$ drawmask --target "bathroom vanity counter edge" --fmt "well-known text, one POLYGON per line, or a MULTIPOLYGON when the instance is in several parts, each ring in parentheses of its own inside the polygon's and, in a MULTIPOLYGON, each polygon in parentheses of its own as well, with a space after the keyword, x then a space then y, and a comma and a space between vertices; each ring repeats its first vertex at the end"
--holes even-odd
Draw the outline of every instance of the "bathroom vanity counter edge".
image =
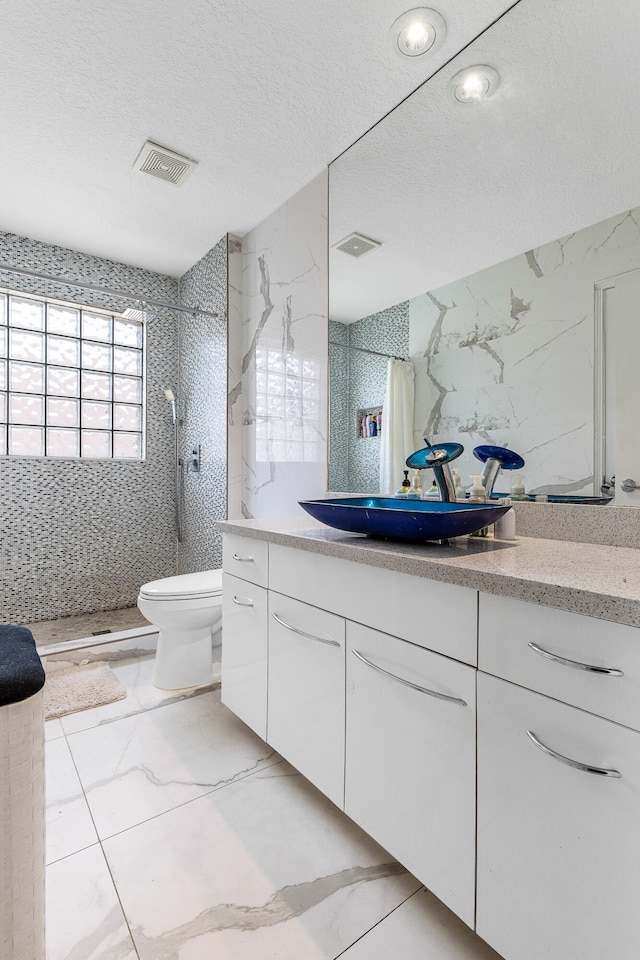
POLYGON ((640 549, 525 537, 512 541, 463 537, 452 540, 448 545, 433 543, 415 545, 373 539, 365 536, 343 533, 304 517, 287 519, 239 520, 217 521, 217 527, 221 533, 231 533, 324 555, 438 581, 470 587, 484 592, 540 604, 588 616, 640 627, 640 549))

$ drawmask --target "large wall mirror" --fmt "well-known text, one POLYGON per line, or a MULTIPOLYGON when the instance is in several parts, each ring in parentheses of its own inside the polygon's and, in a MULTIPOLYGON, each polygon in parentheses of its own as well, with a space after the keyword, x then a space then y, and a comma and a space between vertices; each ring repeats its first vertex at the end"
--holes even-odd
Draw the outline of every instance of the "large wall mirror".
MULTIPOLYGON (((380 436, 363 436, 362 419, 383 409, 388 357, 408 358, 415 372, 414 449, 422 446, 425 429, 431 442, 458 441, 466 447, 459 464, 464 487, 479 469, 471 450, 478 444, 507 445, 525 458, 524 479, 529 492, 581 497, 597 494, 606 475, 640 475, 640 428, 625 395, 634 390, 629 359, 639 345, 632 284, 640 285, 640 98, 637 93, 637 7, 633 1, 522 0, 337 160, 330 167, 330 490, 369 493, 379 489, 380 436), (485 63, 497 70, 501 82, 491 97, 472 105, 457 101, 450 81, 461 69, 485 63), (347 254, 336 246, 355 231, 381 244, 360 257, 347 254)), ((617 497, 615 502, 640 504, 638 493, 617 497)))

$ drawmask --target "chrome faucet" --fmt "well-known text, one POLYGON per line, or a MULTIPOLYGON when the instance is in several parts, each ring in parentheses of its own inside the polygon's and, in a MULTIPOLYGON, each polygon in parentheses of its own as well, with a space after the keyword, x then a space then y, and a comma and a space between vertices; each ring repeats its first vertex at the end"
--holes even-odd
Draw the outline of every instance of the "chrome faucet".
POLYGON ((505 447, 501 447, 490 445, 484 445, 474 448, 473 453, 476 458, 485 464, 482 475, 482 479, 487 500, 491 497, 495 483, 501 468, 507 470, 521 470, 525 464, 524 459, 514 452, 509 450, 505 447))
POLYGON ((455 502, 456 498, 455 487, 449 464, 453 460, 460 456, 464 449, 461 444, 453 443, 448 443, 432 445, 425 434, 424 438, 426 446, 410 455, 406 460, 406 464, 409 468, 421 470, 428 468, 433 469, 435 482, 439 491, 441 502, 455 502))

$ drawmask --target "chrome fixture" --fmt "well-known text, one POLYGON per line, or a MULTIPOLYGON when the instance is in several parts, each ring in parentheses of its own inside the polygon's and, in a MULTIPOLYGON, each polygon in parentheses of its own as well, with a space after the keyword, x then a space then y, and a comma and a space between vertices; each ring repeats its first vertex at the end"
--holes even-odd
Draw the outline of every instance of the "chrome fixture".
POLYGON ((164 393, 171 406, 172 417, 174 429, 174 474, 175 496, 175 507, 177 530, 177 539, 180 544, 182 541, 182 514, 181 495, 182 471, 183 461, 179 458, 178 435, 177 402, 175 394, 171 388, 166 388, 164 393))
POLYGON ((615 677, 624 677, 623 671, 616 668, 604 667, 572 660, 553 653, 535 643, 530 641, 527 646, 534 652, 543 657, 563 665, 584 671, 615 677))
POLYGON ((621 488, 625 493, 629 493, 633 492, 637 489, 640 489, 640 485, 637 484, 634 480, 630 479, 625 479, 620 484, 621 488))
POLYGON ((527 735, 537 748, 549 756, 556 760, 581 771, 592 774, 619 779, 622 775, 619 771, 615 769, 599 767, 573 759, 561 754, 544 744, 531 730, 527 730, 527 735))
POLYGON ((201 459, 200 444, 196 444, 191 447, 191 450, 187 461, 187 471, 193 473, 200 473, 200 463, 201 459))
POLYGON ((432 445, 425 434, 424 438, 426 447, 410 455, 405 462, 407 467, 420 470, 430 468, 434 470, 434 478, 440 494, 440 500, 444 502, 454 502, 456 499, 455 484, 448 464, 462 454, 464 447, 457 443, 448 443, 432 445))
POLYGON ((482 479, 487 499, 490 499, 498 475, 501 468, 507 470, 521 470, 525 465, 525 460, 520 456, 504 447, 489 445, 474 447, 473 456, 485 464, 482 475, 482 479))
POLYGON ((366 665, 372 668, 383 675, 412 689, 437 699, 467 707, 467 702, 460 698, 438 692, 429 688, 423 687, 411 681, 405 679, 387 670, 364 656, 357 649, 352 649, 352 654, 358 659, 366 665))

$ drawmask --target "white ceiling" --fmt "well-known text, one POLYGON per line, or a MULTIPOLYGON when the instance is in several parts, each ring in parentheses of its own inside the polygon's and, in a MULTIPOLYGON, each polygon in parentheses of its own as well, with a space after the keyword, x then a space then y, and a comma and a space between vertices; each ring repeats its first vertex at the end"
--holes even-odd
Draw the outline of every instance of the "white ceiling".
POLYGON ((390 24, 411 5, 407 0, 257 0, 110 0, 100 5, 82 0, 2 0, 0 7, 0 127, 3 143, 0 188, 0 229, 180 277, 226 232, 243 235, 305 184, 390 109, 513 4, 513 0, 432 0, 448 23, 447 41, 431 60, 416 63, 393 54, 386 38, 390 24), (197 159, 200 165, 180 189, 132 171, 131 166, 146 138, 197 159))
POLYGON ((351 322, 632 208, 640 204, 640 108, 637 41, 640 16, 637 0, 523 0, 330 167, 330 242, 332 246, 354 230, 382 242, 382 247, 356 261, 332 249, 330 261, 330 312, 332 319, 351 322), (484 62, 498 69, 503 81, 494 98, 473 106, 456 104, 447 89, 448 81, 459 69, 484 62))

